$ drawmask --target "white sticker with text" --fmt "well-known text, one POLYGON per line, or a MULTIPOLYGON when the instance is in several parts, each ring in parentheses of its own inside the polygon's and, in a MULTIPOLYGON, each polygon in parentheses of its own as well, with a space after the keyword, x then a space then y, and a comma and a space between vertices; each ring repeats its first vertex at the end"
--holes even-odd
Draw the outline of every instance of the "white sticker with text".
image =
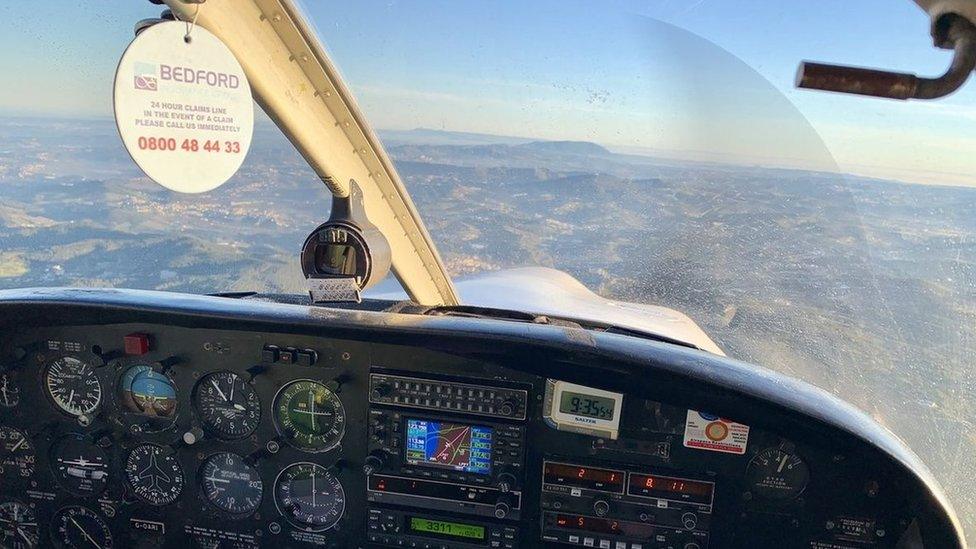
POLYGON ((148 177, 171 190, 187 193, 197 193, 211 190, 226 182, 240 167, 248 151, 253 133, 254 109, 251 91, 243 69, 228 48, 215 36, 200 26, 194 27, 187 41, 187 26, 181 22, 163 22, 144 29, 126 49, 117 69, 114 86, 114 107, 116 124, 125 147, 134 161, 148 177))
POLYGON ((695 410, 688 410, 686 420, 683 443, 685 447, 718 452, 737 454, 744 454, 748 443, 749 426, 695 410))

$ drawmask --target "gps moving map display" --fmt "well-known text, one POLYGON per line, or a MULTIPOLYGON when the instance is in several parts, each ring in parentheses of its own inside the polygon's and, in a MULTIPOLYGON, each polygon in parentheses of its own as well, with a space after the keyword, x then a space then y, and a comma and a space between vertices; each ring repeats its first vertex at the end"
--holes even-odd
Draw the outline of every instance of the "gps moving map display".
POLYGON ((490 474, 492 438, 492 429, 482 426, 414 419, 407 419, 406 440, 406 462, 412 465, 428 465, 472 473, 490 474))

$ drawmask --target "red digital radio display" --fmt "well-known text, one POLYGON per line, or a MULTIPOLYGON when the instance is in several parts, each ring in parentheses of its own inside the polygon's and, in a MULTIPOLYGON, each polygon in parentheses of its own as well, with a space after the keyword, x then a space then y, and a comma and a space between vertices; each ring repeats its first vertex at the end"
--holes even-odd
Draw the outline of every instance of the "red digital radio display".
POLYGON ((631 473, 630 477, 628 493, 632 495, 690 502, 707 505, 711 505, 714 491, 714 483, 660 475, 631 473))
POLYGON ((636 522, 618 520, 606 518, 593 517, 574 514, 547 514, 546 520, 547 526, 573 530, 579 530, 592 533, 622 536, 638 539, 649 539, 653 537, 656 530, 653 525, 636 522))
POLYGON ((618 493, 623 493, 626 474, 622 471, 547 462, 544 467, 544 482, 548 484, 554 484, 618 493))

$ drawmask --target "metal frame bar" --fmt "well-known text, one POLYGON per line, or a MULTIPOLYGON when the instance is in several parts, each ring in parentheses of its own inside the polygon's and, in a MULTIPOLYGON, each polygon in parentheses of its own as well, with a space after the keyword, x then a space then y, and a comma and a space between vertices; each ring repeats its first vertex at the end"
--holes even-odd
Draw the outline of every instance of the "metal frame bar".
POLYGON ((208 0, 203 4, 188 4, 181 0, 164 1, 181 20, 191 20, 198 9, 197 23, 219 37, 231 50, 244 68, 257 101, 293 144, 334 195, 348 196, 350 180, 355 179, 363 189, 366 210, 370 219, 388 239, 392 250, 392 265, 395 275, 413 300, 424 305, 455 305, 459 303, 458 295, 428 232, 396 170, 318 38, 292 0, 208 0))

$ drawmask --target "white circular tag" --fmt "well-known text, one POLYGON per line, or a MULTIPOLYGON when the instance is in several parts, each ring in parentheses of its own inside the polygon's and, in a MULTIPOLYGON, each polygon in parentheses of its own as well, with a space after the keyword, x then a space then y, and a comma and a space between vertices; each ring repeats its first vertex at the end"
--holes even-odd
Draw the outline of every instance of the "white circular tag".
POLYGON ((183 22, 164 22, 146 28, 132 42, 123 54, 116 72, 114 91, 115 120, 124 145, 135 162, 149 178, 172 190, 185 193, 198 193, 211 190, 226 182, 241 166, 251 143, 254 121, 253 102, 248 82, 242 68, 232 53, 217 37, 199 26, 193 27, 190 42, 184 40, 187 28, 183 22))

